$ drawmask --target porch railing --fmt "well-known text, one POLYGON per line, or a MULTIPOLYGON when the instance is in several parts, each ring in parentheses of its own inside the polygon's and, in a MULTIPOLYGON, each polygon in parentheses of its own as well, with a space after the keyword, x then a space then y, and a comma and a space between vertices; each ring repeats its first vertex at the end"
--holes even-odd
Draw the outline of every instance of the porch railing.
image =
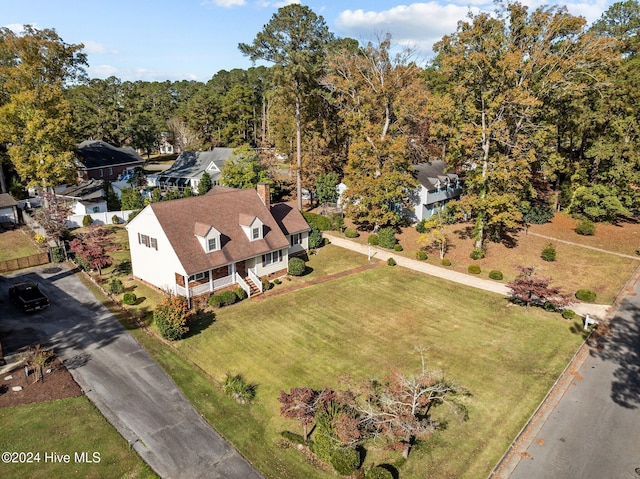
POLYGON ((240 275, 236 272, 235 275, 235 280, 238 285, 246 292, 248 297, 252 296, 251 295, 249 286, 240 275))
POLYGON ((251 268, 249 268, 248 271, 248 275, 251 280, 256 286, 259 290, 261 292, 263 292, 263 288, 261 279, 259 278, 251 268))

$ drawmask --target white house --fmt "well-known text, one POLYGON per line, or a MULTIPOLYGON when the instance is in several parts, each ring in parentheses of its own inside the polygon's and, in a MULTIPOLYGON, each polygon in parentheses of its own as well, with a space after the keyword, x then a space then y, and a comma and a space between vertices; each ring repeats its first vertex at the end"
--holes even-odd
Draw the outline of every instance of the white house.
POLYGON ((462 193, 462 187, 461 182, 457 174, 448 172, 446 163, 441 160, 435 160, 433 161, 414 165, 415 175, 420 184, 418 189, 413 196, 413 211, 408 213, 410 218, 414 221, 420 221, 423 219, 427 219, 443 209, 448 202, 454 199, 458 199, 462 193))
POLYGON ((212 184, 217 185, 221 176, 221 171, 223 164, 233 156, 233 148, 227 148, 217 147, 210 151, 203 151, 199 152, 187 151, 181 153, 170 167, 157 175, 155 185, 165 189, 169 189, 176 188, 182 191, 187 187, 197 190, 201 177, 205 171, 211 176, 212 184))
POLYGON ((238 284, 250 295, 262 289, 261 279, 286 274, 289 256, 308 250, 308 236, 310 229, 301 213, 290 203, 270 205, 268 184, 259 184, 257 190, 249 189, 242 190, 216 186, 208 194, 176 200, 152 203, 146 207, 127 225, 130 247, 133 276, 164 290, 188 298, 238 284))

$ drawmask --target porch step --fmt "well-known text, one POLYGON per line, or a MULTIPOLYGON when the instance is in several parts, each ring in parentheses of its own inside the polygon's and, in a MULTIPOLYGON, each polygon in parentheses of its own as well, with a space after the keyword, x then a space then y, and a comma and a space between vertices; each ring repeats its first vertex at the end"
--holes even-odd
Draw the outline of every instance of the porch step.
POLYGON ((252 297, 261 294, 261 292, 257 285, 248 277, 244 278, 244 279, 247 284, 250 288, 250 296, 252 297))

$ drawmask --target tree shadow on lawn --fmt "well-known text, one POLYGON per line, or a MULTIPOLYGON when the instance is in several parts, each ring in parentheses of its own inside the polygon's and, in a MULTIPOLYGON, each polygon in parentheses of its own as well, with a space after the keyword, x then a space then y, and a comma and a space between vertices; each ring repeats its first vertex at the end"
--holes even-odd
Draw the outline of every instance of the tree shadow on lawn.
POLYGON ((210 326, 215 322, 216 316, 213 312, 205 311, 207 312, 201 312, 196 314, 193 319, 189 323, 189 329, 187 333, 183 336, 183 339, 189 338, 195 336, 199 334, 210 326))
POLYGON ((131 261, 127 260, 120 262, 117 266, 114 267, 112 272, 114 275, 121 276, 131 275, 132 273, 132 266, 131 261))

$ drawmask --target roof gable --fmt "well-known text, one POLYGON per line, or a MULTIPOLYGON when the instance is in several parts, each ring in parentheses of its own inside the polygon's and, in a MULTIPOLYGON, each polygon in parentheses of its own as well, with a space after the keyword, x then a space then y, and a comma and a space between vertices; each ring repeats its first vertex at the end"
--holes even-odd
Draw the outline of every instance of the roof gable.
POLYGON ((169 178, 190 178, 199 179, 206 170, 215 181, 220 175, 220 171, 225 162, 233 155, 233 149, 229 148, 222 148, 218 147, 210 151, 204 151, 200 152, 188 151, 182 152, 168 169, 163 171, 159 176, 169 178))
POLYGON ((100 168, 118 165, 127 165, 134 166, 143 164, 144 160, 135 150, 129 147, 116 147, 103 141, 93 141, 89 140, 81 143, 77 147, 76 152, 79 162, 83 168, 87 169, 100 168))
POLYGON ((430 191, 438 188, 438 186, 444 186, 447 180, 454 182, 458 180, 458 175, 454 173, 447 173, 447 166, 445 162, 441 160, 435 160, 428 162, 414 165, 414 175, 423 187, 430 191))

